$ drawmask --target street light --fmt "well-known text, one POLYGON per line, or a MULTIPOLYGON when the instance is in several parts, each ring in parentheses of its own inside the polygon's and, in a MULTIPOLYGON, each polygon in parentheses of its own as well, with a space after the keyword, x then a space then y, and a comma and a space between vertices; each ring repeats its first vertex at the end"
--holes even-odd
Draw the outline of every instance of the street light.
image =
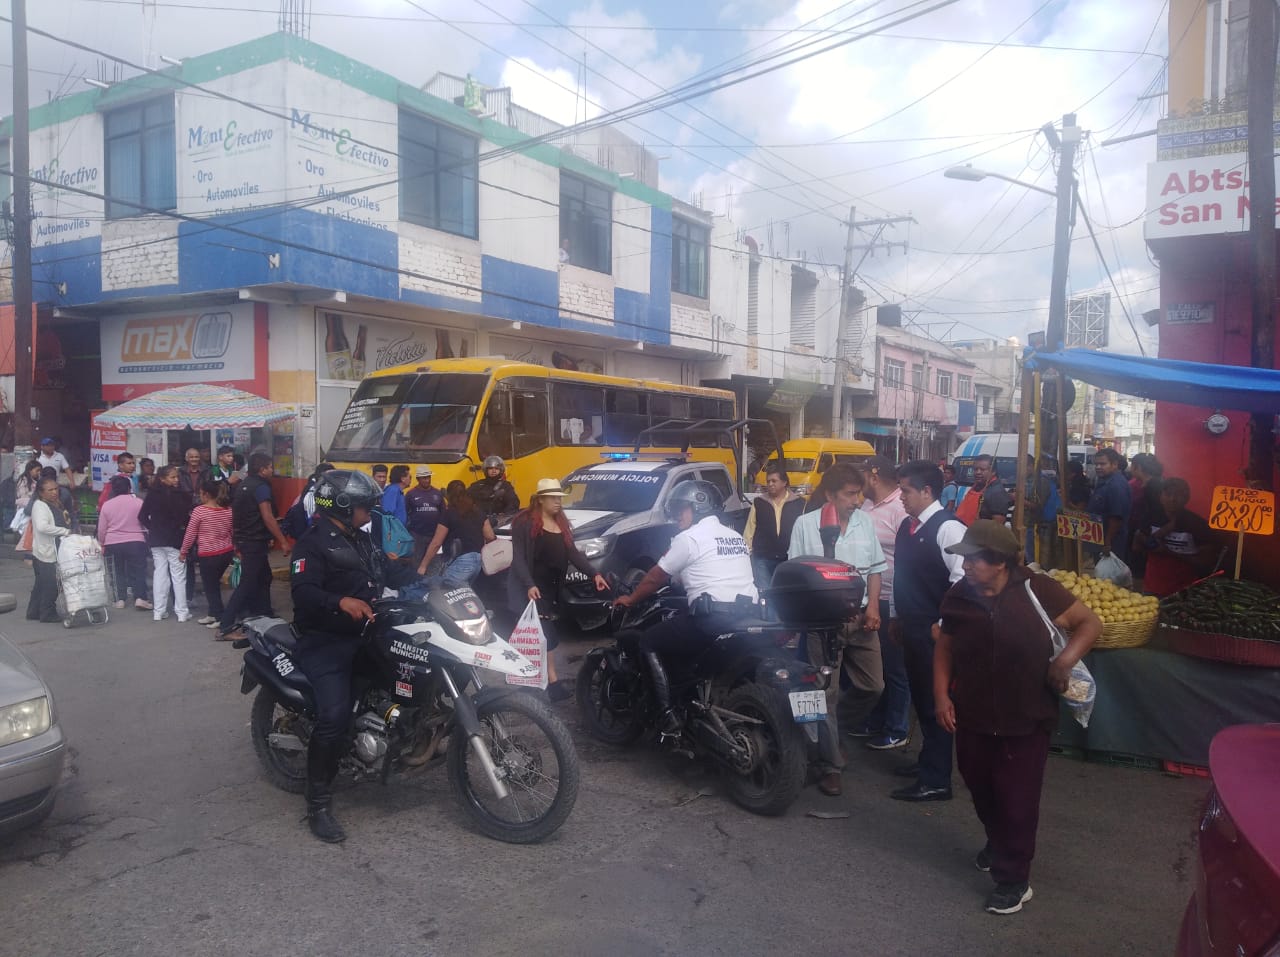
POLYGON ((944 177, 974 182, 980 181, 986 178, 996 178, 1056 198, 1058 194, 1053 190, 1020 180, 998 173, 980 169, 968 164, 961 166, 953 166, 944 171, 944 177))
MULTIPOLYGON (((944 173, 946 177, 974 182, 991 177, 1054 197, 1056 201, 1055 233, 1048 319, 1045 338, 1048 350, 1053 351, 1064 347, 1066 320, 1066 283, 1070 244, 1070 233, 1076 195, 1076 182, 1072 171, 1076 148, 1082 136, 1074 114, 1065 114, 1060 135, 1051 123, 1042 127, 1041 132, 1059 157, 1057 191, 967 165, 948 168, 944 173)), ((1024 503, 1027 475, 1027 426, 1029 422, 1030 395, 1035 391, 1033 374, 1024 364, 1022 388, 1022 422, 1018 452, 1017 494, 1014 523, 1020 542, 1024 533, 1024 503)), ((1065 426, 1066 412, 1063 380, 1060 375, 1056 386, 1057 406, 1057 434, 1053 440, 1063 501, 1067 501, 1065 485, 1067 441, 1065 426)), ((1041 404, 1036 432, 1036 443, 1039 448, 1047 436, 1045 408, 1041 404)), ((1039 468, 1038 455, 1034 467, 1039 468)))

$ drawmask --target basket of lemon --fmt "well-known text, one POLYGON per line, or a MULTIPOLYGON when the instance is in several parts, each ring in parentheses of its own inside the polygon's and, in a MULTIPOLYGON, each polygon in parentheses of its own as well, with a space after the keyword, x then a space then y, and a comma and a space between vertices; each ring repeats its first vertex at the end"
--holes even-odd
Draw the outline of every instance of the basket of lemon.
POLYGON ((1146 644, 1154 636, 1159 612, 1159 600, 1153 596, 1144 596, 1118 586, 1111 582, 1079 575, 1072 571, 1053 570, 1048 573, 1095 613, 1103 622, 1103 631, 1093 647, 1103 649, 1113 649, 1138 647, 1146 644))

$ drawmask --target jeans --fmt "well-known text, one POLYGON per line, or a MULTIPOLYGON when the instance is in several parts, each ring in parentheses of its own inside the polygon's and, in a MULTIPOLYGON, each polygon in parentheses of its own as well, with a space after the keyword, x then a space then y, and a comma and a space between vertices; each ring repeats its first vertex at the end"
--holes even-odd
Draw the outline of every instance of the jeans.
POLYGON ((221 579, 233 560, 234 552, 228 551, 224 553, 199 558, 200 573, 206 599, 208 615, 220 619, 225 611, 221 593, 221 579))
POLYGON ((124 601, 127 596, 127 589, 132 588, 135 600, 146 600, 150 592, 147 580, 147 562, 148 548, 146 543, 133 541, 112 544, 104 547, 106 560, 112 571, 116 601, 124 601))
POLYGON ((866 727, 872 731, 880 731, 895 738, 905 738, 909 735, 911 696, 902 645, 894 642, 889 635, 889 601, 880 601, 882 627, 880 633, 880 643, 884 684, 884 690, 878 703, 867 718, 866 727))
POLYGON ((241 561, 241 572, 240 581, 230 597, 221 616, 220 627, 223 632, 232 631, 241 615, 271 615, 270 590, 272 574, 268 559, 270 541, 244 542, 238 545, 241 561))
POLYGON ((179 549, 171 547, 152 547, 151 552, 154 566, 153 579, 153 592, 154 596, 153 619, 160 620, 167 614, 170 584, 172 580, 174 607, 178 620, 185 620, 191 617, 187 600, 186 579, 187 566, 179 557, 179 549))
MULTIPOLYGON (((186 565, 186 597, 189 605, 194 599, 196 583, 195 581, 197 569, 199 565, 198 545, 193 545, 188 554, 186 565)), ((207 595, 207 582, 204 588, 207 595)))
POLYGON ((437 587, 454 588, 468 586, 476 579, 482 570, 481 557, 478 553, 466 553, 459 555, 447 563, 442 571, 435 574, 428 575, 425 580, 428 587, 437 587))
POLYGON ((762 590, 768 588, 771 582, 774 572, 784 559, 774 559, 752 556, 751 563, 757 589, 762 590))
POLYGON ((933 690, 933 644, 931 628, 936 619, 928 618, 902 619, 903 650, 911 697, 916 711, 922 742, 919 758, 918 784, 930 788, 949 788, 951 783, 953 736, 937 723, 933 690))

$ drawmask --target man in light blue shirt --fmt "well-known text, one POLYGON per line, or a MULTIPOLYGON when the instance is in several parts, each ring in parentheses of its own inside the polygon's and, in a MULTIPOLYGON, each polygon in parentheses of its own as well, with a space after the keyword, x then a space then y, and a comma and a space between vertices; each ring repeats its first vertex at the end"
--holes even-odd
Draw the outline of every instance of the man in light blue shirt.
POLYGON ((844 763, 840 752, 838 711, 843 703, 844 721, 849 729, 862 728, 884 689, 882 662, 878 632, 880 625, 880 579, 888 567, 869 515, 861 510, 866 477, 851 465, 835 464, 823 476, 827 504, 796 519, 787 557, 827 556, 822 539, 822 526, 835 526, 836 535, 832 557, 853 566, 866 582, 862 617, 844 626, 837 637, 834 662, 828 658, 828 643, 822 635, 810 635, 807 641, 808 660, 816 666, 827 665, 836 671, 827 690, 827 723, 819 728, 819 790, 831 797, 842 793, 841 774, 844 763), (844 702, 839 701, 841 669, 850 678, 851 688, 844 702))

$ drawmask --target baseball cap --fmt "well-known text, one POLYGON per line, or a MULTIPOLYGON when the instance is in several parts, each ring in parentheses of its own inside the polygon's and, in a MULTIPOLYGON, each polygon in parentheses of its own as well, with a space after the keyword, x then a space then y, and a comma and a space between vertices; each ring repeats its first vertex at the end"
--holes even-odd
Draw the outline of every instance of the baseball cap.
POLYGON ((415 473, 415 477, 429 477, 433 474, 431 469, 429 466, 421 465, 416 468, 415 473))
POLYGON ((48 445, 52 445, 56 444, 54 438, 50 437, 45 437, 41 439, 40 446, 48 445))
POLYGON ((986 551, 1008 556, 1016 555, 1019 550, 1019 544, 1013 532, 1007 525, 991 520, 977 520, 966 531, 960 542, 946 548, 947 553, 964 556, 968 556, 986 551))

